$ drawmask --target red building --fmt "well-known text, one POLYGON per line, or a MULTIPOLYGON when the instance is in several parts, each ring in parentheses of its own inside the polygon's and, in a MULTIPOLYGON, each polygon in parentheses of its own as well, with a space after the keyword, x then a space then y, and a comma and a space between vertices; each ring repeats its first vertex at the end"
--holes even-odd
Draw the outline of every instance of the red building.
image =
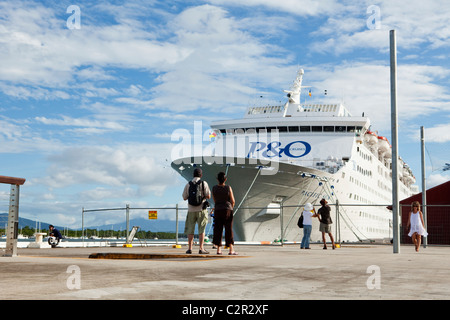
MULTIPOLYGON (((450 181, 427 190, 426 197, 427 206, 426 208, 427 220, 428 244, 450 245, 450 181)), ((401 219, 402 223, 401 228, 401 243, 409 244, 413 242, 408 235, 409 230, 406 230, 409 214, 411 210, 411 203, 418 200, 422 207, 422 192, 401 201, 400 203, 402 216, 401 219)), ((421 207, 422 213, 424 209, 421 207)))

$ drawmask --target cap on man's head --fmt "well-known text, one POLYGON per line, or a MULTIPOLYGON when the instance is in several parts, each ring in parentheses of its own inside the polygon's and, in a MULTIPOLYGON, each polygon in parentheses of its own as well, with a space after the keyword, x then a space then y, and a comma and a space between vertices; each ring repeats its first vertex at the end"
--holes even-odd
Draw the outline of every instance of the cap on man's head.
POLYGON ((196 177, 201 177, 202 175, 202 170, 200 168, 196 168, 194 171, 193 176, 196 177))

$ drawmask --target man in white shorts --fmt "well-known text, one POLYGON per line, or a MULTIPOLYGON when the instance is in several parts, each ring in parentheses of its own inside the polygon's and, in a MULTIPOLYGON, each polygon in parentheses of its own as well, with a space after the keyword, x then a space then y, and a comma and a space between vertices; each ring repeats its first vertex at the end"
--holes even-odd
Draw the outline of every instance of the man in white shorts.
MULTIPOLYGON (((208 254, 209 252, 204 249, 204 243, 205 229, 208 222, 208 213, 204 205, 205 201, 211 197, 210 189, 206 181, 200 182, 203 184, 201 189, 203 199, 200 205, 195 206, 188 203, 188 212, 186 217, 185 230, 184 232, 188 235, 188 250, 185 252, 190 255, 192 252, 195 228, 195 225, 198 224, 199 242, 199 254, 208 254)), ((202 175, 202 171, 199 167, 194 170, 194 178, 190 181, 196 184, 201 180, 202 175)), ((190 183, 187 183, 185 187, 182 195, 184 200, 188 200, 189 196, 189 191, 190 183)))

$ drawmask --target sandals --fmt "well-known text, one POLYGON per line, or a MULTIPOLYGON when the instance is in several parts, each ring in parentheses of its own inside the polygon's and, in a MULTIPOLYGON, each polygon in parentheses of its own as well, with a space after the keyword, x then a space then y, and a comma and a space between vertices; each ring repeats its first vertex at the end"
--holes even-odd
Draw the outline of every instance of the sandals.
POLYGON ((238 253, 234 252, 230 252, 229 255, 238 255, 238 253))

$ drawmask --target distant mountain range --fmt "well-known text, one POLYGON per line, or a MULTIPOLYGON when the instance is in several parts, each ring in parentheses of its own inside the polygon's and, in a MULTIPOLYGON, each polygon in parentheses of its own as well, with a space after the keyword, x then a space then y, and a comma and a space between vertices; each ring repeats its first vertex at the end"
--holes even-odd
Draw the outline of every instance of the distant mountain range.
MULTIPOLYGON (((136 218, 130 220, 129 225, 130 225, 130 229, 134 226, 139 226, 140 230, 156 232, 176 232, 176 221, 168 220, 163 220, 157 219, 153 220, 142 218, 136 218)), ((89 226, 88 229, 111 230, 126 230, 126 220, 121 223, 112 224, 97 226, 89 226)), ((178 227, 179 233, 184 233, 185 220, 178 222, 178 227)))
MULTIPOLYGON (((143 218, 136 218, 129 221, 130 229, 134 226, 139 226, 141 230, 145 231, 160 232, 176 232, 176 221, 155 219, 156 220, 152 220, 143 218)), ((96 226, 85 226, 85 228, 103 230, 126 230, 126 220, 120 223, 96 226)), ((31 228, 36 228, 36 221, 34 220, 19 217, 19 229, 23 228, 27 226, 31 228)), ((0 213, 0 229, 4 229, 7 225, 8 219, 8 213, 0 213)), ((185 221, 180 220, 178 224, 179 233, 183 233, 184 229, 185 221)), ((41 230, 48 230, 50 223, 40 222, 40 226, 41 230)), ((63 231, 64 227, 55 225, 55 229, 56 228, 63 231)), ((82 228, 78 228, 75 230, 79 230, 82 228)), ((208 225, 207 230, 208 232, 209 227, 208 225)))
MULTIPOLYGON (((31 228, 36 228, 36 221, 34 220, 29 219, 25 218, 21 218, 19 215, 19 229, 23 228, 27 226, 31 228)), ((7 226, 8 220, 8 213, 0 213, 0 229, 5 229, 5 226, 7 226)), ((50 223, 40 222, 40 226, 41 230, 48 230, 50 223)), ((55 228, 63 230, 62 229, 64 228, 55 225, 55 228)))

